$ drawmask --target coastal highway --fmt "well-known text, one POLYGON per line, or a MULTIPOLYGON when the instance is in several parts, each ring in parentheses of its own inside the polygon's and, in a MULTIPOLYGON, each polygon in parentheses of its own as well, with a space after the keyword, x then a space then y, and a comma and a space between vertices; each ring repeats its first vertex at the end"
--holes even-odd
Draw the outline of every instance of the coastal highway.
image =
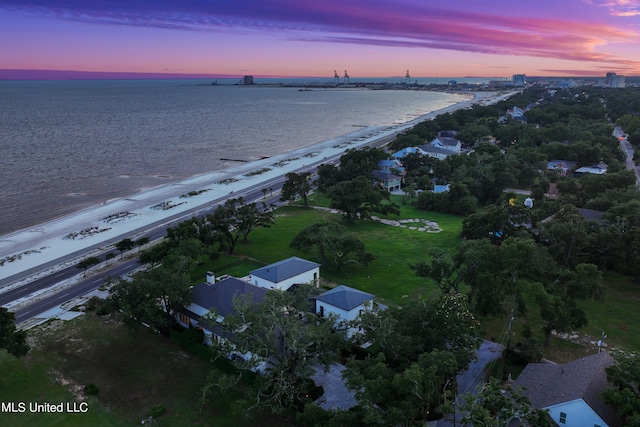
MULTIPOLYGON (((22 300, 27 302, 20 304, 15 313, 17 325, 24 322, 48 310, 75 298, 86 294, 100 287, 108 277, 116 277, 125 275, 140 267, 136 260, 119 261, 116 257, 110 267, 91 275, 85 279, 65 287, 58 292, 47 293, 47 290, 66 280, 70 280, 81 272, 75 264, 46 275, 16 288, 0 294, 0 305, 10 307, 14 302, 22 300), (28 301, 30 296, 38 293, 42 293, 40 297, 34 298, 32 303, 28 301)), ((270 203, 277 202, 279 192, 285 180, 283 175, 242 190, 232 192, 212 202, 206 206, 200 206, 170 218, 165 219, 159 223, 149 225, 122 236, 99 244, 84 251, 74 253, 56 260, 56 264, 61 265, 77 260, 101 247, 107 247, 126 237, 137 239, 147 237, 152 241, 163 238, 166 233, 166 229, 194 216, 202 216, 211 213, 220 205, 230 198, 242 197, 248 202, 261 202, 270 203), (262 189, 271 187, 276 195, 265 199, 262 189)), ((298 173, 305 172, 315 172, 319 164, 332 162, 337 164, 342 153, 308 164, 294 171, 298 173)), ((368 146, 380 147, 388 143, 395 138, 395 133, 372 141, 368 146)), ((35 268, 25 273, 23 277, 11 277, 11 281, 23 280, 27 277, 52 266, 48 265, 35 268)))

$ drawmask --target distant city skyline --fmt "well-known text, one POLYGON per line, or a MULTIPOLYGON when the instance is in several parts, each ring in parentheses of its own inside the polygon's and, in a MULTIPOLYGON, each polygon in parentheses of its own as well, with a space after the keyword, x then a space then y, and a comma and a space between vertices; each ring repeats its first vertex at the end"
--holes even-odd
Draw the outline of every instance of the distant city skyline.
POLYGON ((346 69, 351 77, 403 77, 407 69, 415 77, 510 77, 515 74, 534 76, 604 76, 611 71, 626 76, 640 75, 640 0, 539 0, 535 2, 496 0, 464 0, 453 2, 425 0, 327 0, 316 2, 293 0, 180 0, 133 1, 129 0, 0 0, 0 78, 76 78, 86 72, 94 73, 95 78, 117 77, 124 78, 145 75, 156 77, 232 77, 246 75, 261 77, 332 77, 335 69, 341 77, 346 69))

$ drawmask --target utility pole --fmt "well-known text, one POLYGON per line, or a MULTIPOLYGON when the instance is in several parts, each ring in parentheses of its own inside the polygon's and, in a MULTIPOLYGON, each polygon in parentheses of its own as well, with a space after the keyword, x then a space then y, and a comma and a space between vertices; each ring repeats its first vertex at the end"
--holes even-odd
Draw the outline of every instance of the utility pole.
POLYGON ((512 322, 515 318, 513 315, 513 309, 511 309, 510 320, 509 318, 508 328, 507 347, 506 347, 508 351, 510 348, 511 337, 512 331, 512 322))

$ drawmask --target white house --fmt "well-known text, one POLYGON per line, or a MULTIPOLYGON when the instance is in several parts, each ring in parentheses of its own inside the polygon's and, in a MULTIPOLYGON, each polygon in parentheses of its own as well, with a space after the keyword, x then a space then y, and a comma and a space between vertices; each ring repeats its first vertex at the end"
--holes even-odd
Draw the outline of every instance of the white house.
MULTIPOLYGON (((452 153, 460 153, 462 148, 461 142, 457 137, 455 131, 440 131, 435 139, 432 140, 428 145, 438 148, 444 149, 452 153)), ((424 151, 425 149, 423 146, 422 148, 424 151)))
POLYGON ((580 174, 588 173, 590 174, 601 175, 606 173, 607 171, 608 165, 604 163, 598 163, 600 164, 589 166, 584 166, 579 168, 575 170, 575 173, 580 174))
POLYGON ((306 284, 311 283, 317 285, 319 277, 319 270, 320 264, 296 257, 291 257, 255 270, 251 271, 249 278, 250 283, 261 288, 287 290, 292 286, 296 284, 306 284))
POLYGON ((415 154, 426 155, 426 154, 421 148, 417 147, 407 147, 403 149, 396 152, 391 155, 395 159, 401 159, 408 155, 409 154, 415 154))
POLYGON ((613 359, 605 351, 563 364, 537 363, 529 363, 515 381, 515 386, 525 388, 524 395, 528 397, 533 407, 548 410, 551 417, 557 425, 564 427, 616 427, 621 425, 621 421, 612 406, 605 404, 599 396, 608 385, 605 368, 613 364, 613 359))
POLYGON ((436 158, 440 160, 443 160, 452 155, 457 153, 453 151, 445 148, 428 144, 421 147, 420 148, 424 155, 436 158))
MULTIPOLYGON (((372 309, 375 296, 371 294, 346 286, 341 285, 323 293, 316 297, 315 302, 315 310, 317 315, 321 317, 328 317, 332 314, 336 316, 336 322, 355 320, 362 311, 372 309)), ((352 335, 357 329, 350 329, 347 335, 352 335)))

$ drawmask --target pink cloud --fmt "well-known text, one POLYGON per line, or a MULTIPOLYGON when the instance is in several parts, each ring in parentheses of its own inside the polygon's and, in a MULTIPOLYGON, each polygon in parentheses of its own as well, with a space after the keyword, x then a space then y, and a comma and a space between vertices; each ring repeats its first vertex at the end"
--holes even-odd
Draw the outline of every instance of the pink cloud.
MULTIPOLYGON (((544 18, 541 13, 516 15, 521 8, 500 7, 505 3, 497 1, 480 11, 473 11, 471 2, 452 2, 444 7, 441 2, 428 1, 354 0, 325 0, 321 2, 301 2, 297 0, 241 0, 218 2, 156 0, 152 2, 134 2, 123 0, 96 1, 76 0, 0 0, 0 8, 27 11, 49 16, 91 24, 154 28, 181 31, 232 32, 264 32, 283 40, 408 48, 423 48, 498 55, 521 56, 588 62, 599 62, 632 67, 640 71, 640 61, 596 50, 608 44, 628 44, 639 38, 637 33, 595 20, 586 21, 570 18, 544 18)), ((620 13, 636 13, 640 8, 636 0, 584 0, 620 13)), ((562 6, 556 2, 550 2, 562 17, 562 6)), ((544 9, 546 0, 541 0, 540 10, 544 9)))

